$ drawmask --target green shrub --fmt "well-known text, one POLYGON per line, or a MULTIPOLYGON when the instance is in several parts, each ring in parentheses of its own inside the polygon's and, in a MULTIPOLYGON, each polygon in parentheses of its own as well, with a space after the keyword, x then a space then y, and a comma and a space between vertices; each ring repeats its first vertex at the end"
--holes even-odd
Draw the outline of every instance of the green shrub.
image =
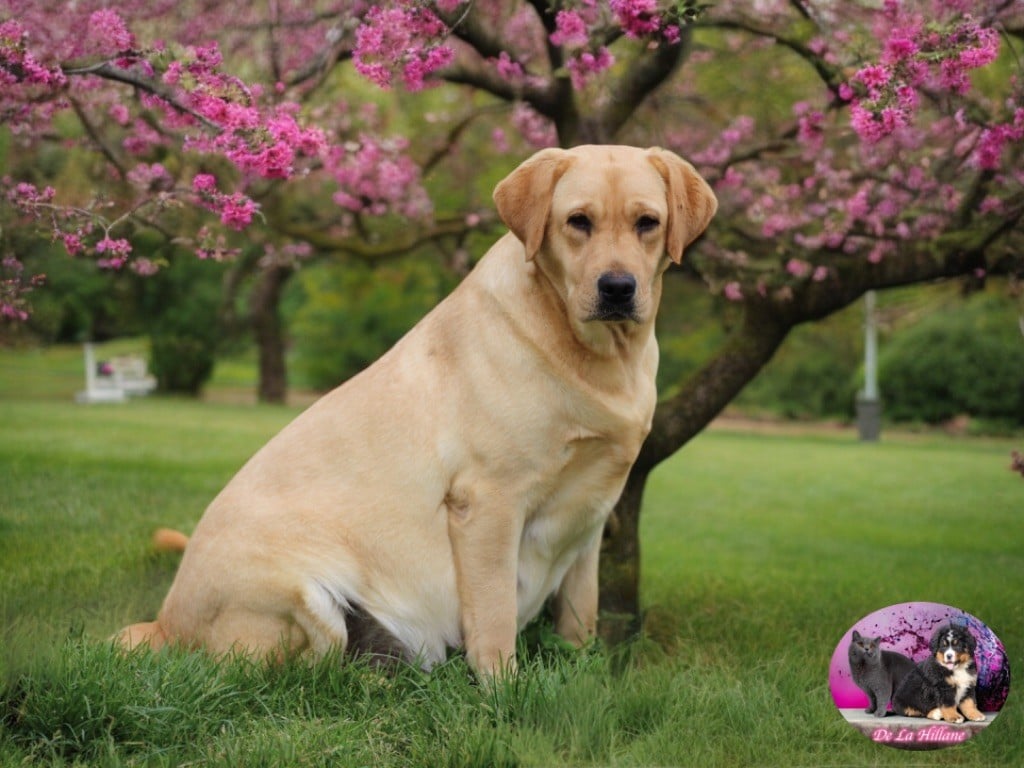
POLYGON ((790 419, 845 417, 852 415, 855 394, 860 383, 859 371, 863 358, 860 322, 862 310, 856 306, 848 312, 826 321, 794 329, 773 358, 764 369, 741 393, 736 402, 742 408, 764 411, 790 419))
POLYGON ((884 347, 879 361, 880 385, 887 415, 892 420, 940 423, 962 414, 976 418, 1024 425, 1024 344, 1015 315, 1006 304, 995 297, 979 297, 956 307, 954 311, 938 311, 916 325, 896 334, 884 347))
POLYGON ((151 355, 150 366, 160 391, 186 394, 196 396, 212 374, 215 362, 214 345, 207 340, 193 336, 164 333, 154 333, 151 337, 151 355))
POLYGON ((409 260, 375 268, 359 264, 323 264, 299 272, 297 289, 302 294, 290 326, 295 344, 295 363, 304 379, 315 389, 326 390, 336 386, 368 366, 387 350, 442 298, 450 286, 437 266, 427 260, 409 260))
POLYGON ((221 280, 225 265, 201 261, 187 254, 144 282, 142 304, 150 331, 151 351, 150 367, 161 391, 196 396, 212 374, 216 354, 226 342, 226 330, 221 318, 221 280))

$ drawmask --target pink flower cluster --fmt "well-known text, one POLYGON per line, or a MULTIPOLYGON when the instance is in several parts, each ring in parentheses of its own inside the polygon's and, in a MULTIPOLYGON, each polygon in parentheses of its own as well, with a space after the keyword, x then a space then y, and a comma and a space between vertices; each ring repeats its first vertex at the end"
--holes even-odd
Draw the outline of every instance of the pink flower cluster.
POLYGON ((7 255, 0 262, 0 320, 7 321, 24 322, 29 318, 28 303, 25 297, 35 288, 41 286, 45 281, 45 275, 37 274, 26 279, 24 272, 24 266, 14 255, 7 255))
POLYGON ((217 189, 217 183, 215 177, 206 173, 200 173, 194 177, 192 187, 199 205, 219 215, 221 223, 230 228, 236 230, 245 229, 252 221, 253 217, 258 211, 258 205, 250 198, 240 192, 229 194, 221 192, 217 189))
POLYGON ((1024 107, 1015 107, 1013 113, 1013 117, 1010 122, 993 124, 981 131, 977 144, 972 155, 972 162, 979 168, 986 170, 997 170, 1001 167, 1004 147, 1011 142, 1021 142, 1024 138, 1024 107))
POLYGON ((750 139, 753 135, 755 124, 753 117, 742 115, 734 119, 725 129, 718 132, 708 144, 701 150, 690 154, 691 161, 698 165, 719 166, 727 162, 738 145, 750 139))
POLYGON ((0 21, 0 112, 4 117, 4 122, 15 131, 28 131, 36 121, 47 123, 54 112, 67 106, 64 99, 50 99, 66 85, 67 79, 59 66, 49 66, 40 61, 28 48, 29 36, 24 26, 15 20, 0 21))
POLYGON ((661 23, 657 0, 609 0, 609 6, 619 24, 629 37, 640 38, 650 36, 659 30, 661 23))
POLYGON ((883 41, 880 62, 859 68, 850 82, 841 86, 839 96, 851 102, 850 113, 851 125, 863 142, 875 143, 912 124, 920 103, 919 91, 923 89, 938 90, 963 96, 970 88, 969 72, 991 63, 999 53, 999 37, 995 30, 982 25, 974 18, 961 12, 945 22, 935 20, 925 21, 921 15, 913 13, 895 0, 886 0, 875 29, 883 41))
POLYGON ((573 48, 581 48, 588 44, 590 35, 588 24, 578 10, 560 10, 556 16, 556 29, 549 37, 551 44, 573 48))
POLYGON ((113 56, 130 52, 135 46, 135 37, 128 29, 124 21, 117 12, 109 9, 101 9, 93 12, 89 18, 85 36, 87 52, 103 56, 113 56))
POLYGON ((557 13, 555 21, 555 31, 549 35, 549 41, 554 45, 563 47, 573 52, 566 64, 574 90, 582 90, 593 77, 613 66, 615 59, 606 46, 591 46, 591 27, 601 22, 594 2, 590 0, 579 9, 563 9, 557 13))
POLYGON ((94 250, 99 257, 96 262, 97 266, 102 269, 119 270, 128 262, 132 249, 130 242, 124 238, 111 238, 107 232, 95 245, 94 250))
MULTIPOLYGON (((19 182, 12 185, 7 194, 8 201, 22 212, 34 216, 39 215, 39 209, 45 207, 51 207, 56 193, 53 187, 48 186, 40 190, 33 184, 26 182, 19 182)), ((9 178, 4 178, 5 185, 10 186, 12 182, 9 178)))
POLYGON ((584 51, 573 57, 567 62, 567 66, 573 86, 576 90, 582 90, 590 79, 613 66, 615 61, 614 57, 606 47, 602 46, 594 52, 584 51))
MULTIPOLYGON (((298 158, 320 158, 327 146, 326 137, 320 129, 301 127, 296 119, 298 105, 285 102, 263 110, 258 103, 260 88, 250 88, 236 78, 224 75, 219 71, 221 56, 216 44, 191 48, 185 61, 172 61, 162 77, 164 83, 175 88, 181 101, 197 116, 214 128, 214 135, 201 131, 190 132, 185 141, 185 148, 206 153, 223 155, 245 174, 268 178, 284 179, 293 176, 298 158)), ((170 119, 187 127, 195 123, 191 115, 182 115, 172 105, 158 102, 170 119)))
POLYGON ((133 249, 128 239, 111 237, 110 231, 114 225, 104 221, 90 210, 58 205, 55 200, 55 191, 51 186, 40 190, 30 183, 22 182, 14 184, 5 178, 2 183, 9 188, 6 196, 9 202, 23 214, 37 220, 45 220, 52 233, 54 240, 60 241, 70 257, 88 252, 97 256, 97 266, 104 269, 120 269, 128 262, 133 249), (93 232, 102 229, 102 236, 97 240, 93 232))
POLYGON ((512 123, 517 130, 530 145, 536 148, 552 147, 557 145, 557 132, 552 122, 524 102, 517 102, 514 107, 511 118, 512 123))
POLYGON ((28 33, 19 22, 11 20, 0 23, 0 84, 6 88, 23 84, 45 86, 51 88, 57 88, 66 84, 66 78, 59 67, 47 67, 37 60, 27 46, 28 33))
POLYGON ((174 184, 174 180, 164 165, 159 163, 139 163, 126 174, 126 180, 135 187, 145 192, 170 189, 174 184))
POLYGON ((377 216, 394 213, 411 218, 422 218, 431 212, 430 200, 420 182, 420 169, 405 153, 408 147, 408 140, 378 141, 367 135, 362 135, 359 142, 351 142, 342 147, 334 148, 325 159, 325 169, 336 181, 338 189, 333 198, 338 205, 349 211, 377 216))
MULTIPOLYGON (((441 20, 425 6, 412 0, 397 0, 392 7, 373 6, 356 32, 356 46, 353 54, 356 70, 382 88, 391 87, 395 72, 400 72, 405 89, 416 92, 426 87, 430 75, 454 61, 453 48, 436 42, 447 34, 447 28, 441 20)), ((459 4, 448 2, 446 6, 455 6, 459 4)))

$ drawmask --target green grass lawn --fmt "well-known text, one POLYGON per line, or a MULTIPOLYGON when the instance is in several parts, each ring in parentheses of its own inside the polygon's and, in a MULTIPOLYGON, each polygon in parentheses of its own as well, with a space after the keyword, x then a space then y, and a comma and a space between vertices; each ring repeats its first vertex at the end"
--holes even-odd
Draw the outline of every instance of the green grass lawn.
POLYGON ((407 668, 392 677, 352 664, 266 666, 212 661, 199 654, 117 655, 103 640, 124 623, 153 616, 170 582, 178 559, 149 551, 148 538, 158 524, 190 529, 204 507, 247 457, 297 412, 289 409, 153 398, 116 405, 78 406, 69 401, 80 353, 0 353, 0 765, 676 765, 694 766, 795 765, 1019 765, 1024 723, 1016 693, 990 729, 963 745, 933 753, 909 753, 874 744, 849 727, 831 704, 827 673, 829 659, 842 634, 860 617, 895 602, 932 601, 959 606, 985 621, 1005 643, 1013 670, 1024 669, 1024 482, 1006 469, 1013 441, 886 433, 881 444, 861 445, 848 431, 765 434, 712 428, 659 469, 649 485, 643 519, 643 587, 648 637, 625 652, 565 652, 548 643, 528 650, 517 679, 495 688, 478 686, 458 655, 429 676, 407 668))

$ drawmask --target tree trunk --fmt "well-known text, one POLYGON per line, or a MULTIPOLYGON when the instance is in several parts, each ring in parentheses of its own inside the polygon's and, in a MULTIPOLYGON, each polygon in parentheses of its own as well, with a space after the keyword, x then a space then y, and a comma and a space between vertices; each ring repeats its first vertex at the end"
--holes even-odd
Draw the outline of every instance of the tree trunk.
POLYGON ((613 512, 606 527, 600 562, 600 613, 599 634, 608 644, 616 644, 635 636, 640 628, 639 578, 640 574, 639 524, 641 504, 647 479, 654 467, 675 452, 710 423, 771 358, 793 326, 777 314, 769 303, 756 301, 746 305, 743 322, 719 353, 685 384, 675 396, 659 404, 654 417, 652 429, 628 478, 624 491, 613 512))
POLYGON ((287 378, 284 333, 279 311, 279 303, 284 286, 294 270, 290 265, 271 265, 260 270, 250 297, 250 311, 252 326, 258 350, 259 375, 258 386, 259 402, 281 404, 285 402, 287 387, 287 378))

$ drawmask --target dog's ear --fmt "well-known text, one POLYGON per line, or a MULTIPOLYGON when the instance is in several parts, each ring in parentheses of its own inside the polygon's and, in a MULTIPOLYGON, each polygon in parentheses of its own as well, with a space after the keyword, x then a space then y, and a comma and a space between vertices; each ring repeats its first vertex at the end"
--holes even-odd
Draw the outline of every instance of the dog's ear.
POLYGON ((949 625, 942 625, 934 631, 929 644, 929 649, 933 654, 937 652, 944 636, 950 629, 949 625))
POLYGON ((544 238, 554 187, 572 161, 571 157, 565 150, 552 148, 539 151, 524 162, 496 186, 493 195, 499 217, 525 246, 526 260, 531 260, 540 248, 544 238))
POLYGON ((684 249, 704 232, 717 210, 718 204, 716 196, 708 184, 689 163, 672 152, 659 148, 651 148, 649 152, 649 159, 665 181, 668 198, 668 216, 666 240, 666 250, 672 261, 677 264, 681 262, 684 249))

